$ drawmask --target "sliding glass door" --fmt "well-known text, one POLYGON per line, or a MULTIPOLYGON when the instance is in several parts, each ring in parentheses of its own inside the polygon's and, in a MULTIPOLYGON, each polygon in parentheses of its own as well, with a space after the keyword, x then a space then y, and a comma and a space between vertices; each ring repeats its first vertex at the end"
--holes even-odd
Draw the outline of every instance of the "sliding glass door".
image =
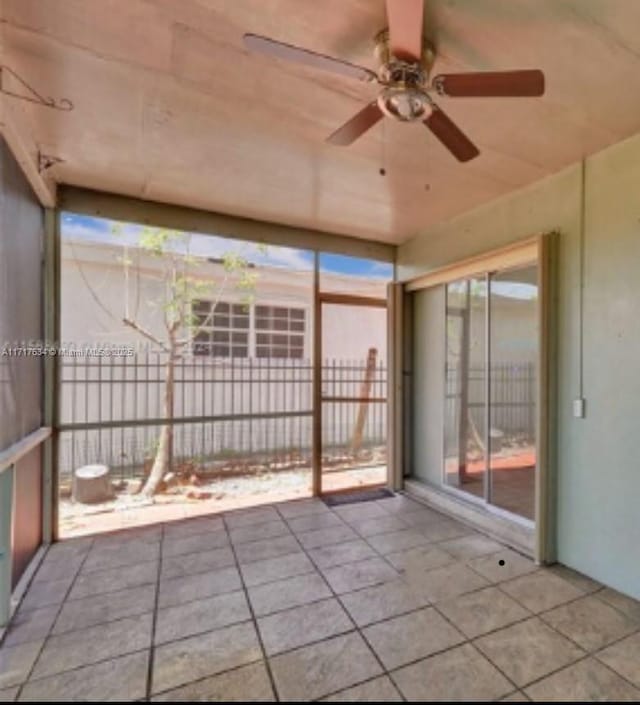
POLYGON ((486 346, 487 288, 485 278, 471 278, 449 284, 447 288, 446 337, 447 341, 446 356, 447 363, 445 417, 445 484, 481 498, 485 495, 486 458, 484 441, 486 433, 486 346))
POLYGON ((444 484, 480 501, 532 521, 535 505, 537 374, 538 344, 538 269, 536 263, 525 266, 461 280, 447 285, 446 338, 446 380, 444 458, 444 484))
POLYGON ((535 504, 537 359, 539 342, 537 265, 533 265, 491 274, 489 280, 489 406, 490 422, 489 445, 489 477, 488 498, 492 504, 513 513, 533 520, 535 504))

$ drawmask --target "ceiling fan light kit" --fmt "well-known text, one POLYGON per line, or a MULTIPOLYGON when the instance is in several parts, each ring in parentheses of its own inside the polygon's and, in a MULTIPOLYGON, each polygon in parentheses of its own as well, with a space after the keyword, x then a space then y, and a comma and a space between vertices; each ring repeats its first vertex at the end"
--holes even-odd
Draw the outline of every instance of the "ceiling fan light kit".
POLYGON ((397 58, 391 51, 389 29, 384 29, 376 37, 375 55, 379 63, 378 82, 382 87, 377 103, 379 107, 385 115, 403 122, 422 120, 431 113, 431 101, 427 90, 428 79, 435 56, 432 46, 424 41, 419 61, 414 61, 397 58))
POLYGON ((386 116, 402 122, 422 122, 443 145, 462 163, 479 156, 479 151, 473 143, 433 100, 432 94, 448 97, 536 97, 544 94, 545 86, 544 74, 538 69, 497 72, 475 72, 437 75, 431 80, 431 73, 436 55, 434 48, 424 39, 422 30, 424 9, 423 0, 385 0, 389 27, 375 37, 375 54, 379 65, 377 73, 367 68, 253 34, 244 34, 245 47, 251 51, 294 62, 368 82, 377 82, 381 87, 379 95, 327 138, 329 144, 347 147, 386 116))

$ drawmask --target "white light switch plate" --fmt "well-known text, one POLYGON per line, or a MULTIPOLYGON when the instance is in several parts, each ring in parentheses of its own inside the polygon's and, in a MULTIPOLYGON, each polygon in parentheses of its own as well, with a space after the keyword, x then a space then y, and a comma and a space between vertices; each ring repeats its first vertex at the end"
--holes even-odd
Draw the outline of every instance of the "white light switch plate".
POLYGON ((576 418, 584 418, 585 414, 585 398, 577 398, 573 400, 573 416, 576 418))

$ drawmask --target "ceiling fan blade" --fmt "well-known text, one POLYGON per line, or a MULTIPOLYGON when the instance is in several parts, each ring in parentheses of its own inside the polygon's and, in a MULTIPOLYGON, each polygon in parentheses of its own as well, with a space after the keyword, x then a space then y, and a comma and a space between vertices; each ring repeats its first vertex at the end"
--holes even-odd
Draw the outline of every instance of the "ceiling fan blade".
POLYGON ((262 36, 248 33, 243 36, 244 46, 250 51, 328 71, 364 81, 372 81, 377 80, 377 75, 372 71, 366 68, 328 56, 273 40, 262 36))
POLYGON ((386 8, 389 30, 389 44, 391 52, 395 57, 401 60, 411 62, 419 61, 422 55, 424 0, 386 0, 386 8))
POLYGON ((443 74, 436 76, 433 80, 433 84, 439 94, 454 97, 517 97, 540 96, 544 94, 545 86, 545 80, 543 72, 539 70, 516 70, 518 71, 465 73, 455 74, 443 74))
POLYGON ((347 146, 351 144, 359 137, 376 124, 384 115, 375 101, 369 104, 348 121, 335 131, 327 138, 327 142, 337 146, 347 146))
POLYGON ((432 112, 423 122, 437 138, 459 161, 464 162, 468 161, 478 156, 480 152, 477 148, 469 139, 441 109, 434 105, 432 112))

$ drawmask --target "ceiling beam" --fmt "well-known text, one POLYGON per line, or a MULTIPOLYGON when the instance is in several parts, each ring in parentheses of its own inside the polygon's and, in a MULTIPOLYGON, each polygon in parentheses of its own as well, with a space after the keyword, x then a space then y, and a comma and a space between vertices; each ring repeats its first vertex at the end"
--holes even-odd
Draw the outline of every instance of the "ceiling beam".
POLYGON ((120 221, 219 236, 271 245, 327 252, 394 263, 398 247, 390 244, 311 229, 246 218, 183 206, 168 204, 61 184, 59 190, 59 210, 120 221))

